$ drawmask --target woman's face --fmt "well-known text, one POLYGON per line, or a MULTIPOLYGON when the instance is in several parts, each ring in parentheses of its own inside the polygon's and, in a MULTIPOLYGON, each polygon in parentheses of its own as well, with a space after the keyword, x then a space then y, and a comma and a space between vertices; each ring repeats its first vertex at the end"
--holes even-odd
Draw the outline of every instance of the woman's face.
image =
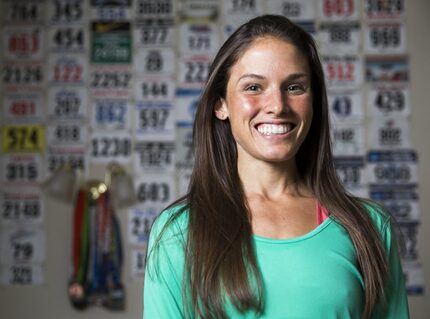
POLYGON ((215 112, 216 116, 222 120, 229 119, 233 135, 237 144, 239 160, 255 159, 270 162, 282 162, 292 160, 306 136, 311 124, 313 112, 312 108, 311 75, 307 60, 295 46, 285 41, 270 37, 256 39, 231 68, 227 88, 226 98, 222 100, 215 112))

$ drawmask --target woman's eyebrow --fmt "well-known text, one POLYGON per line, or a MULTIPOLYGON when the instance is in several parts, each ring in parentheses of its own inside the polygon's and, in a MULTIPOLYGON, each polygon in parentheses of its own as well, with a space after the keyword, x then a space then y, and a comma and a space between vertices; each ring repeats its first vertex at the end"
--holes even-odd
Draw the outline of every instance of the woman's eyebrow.
MULTIPOLYGON (((246 78, 251 78, 253 79, 264 80, 268 78, 265 76, 253 73, 248 73, 238 77, 240 78, 236 81, 238 82, 246 78)), ((308 74, 306 73, 298 72, 300 73, 295 73, 289 74, 285 80, 286 81, 292 81, 308 77, 308 74)))
POLYGON ((238 82, 245 78, 251 78, 255 79, 264 80, 266 79, 266 77, 262 75, 252 73, 249 73, 245 74, 239 77, 240 78, 236 81, 238 82))

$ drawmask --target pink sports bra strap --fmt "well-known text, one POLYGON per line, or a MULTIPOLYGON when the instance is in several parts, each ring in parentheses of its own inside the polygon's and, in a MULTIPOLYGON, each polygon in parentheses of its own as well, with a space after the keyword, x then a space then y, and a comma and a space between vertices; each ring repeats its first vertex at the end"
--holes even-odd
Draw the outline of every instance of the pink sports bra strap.
POLYGON ((322 207, 318 201, 316 201, 316 205, 317 223, 318 225, 322 224, 328 217, 329 215, 328 211, 323 207, 322 207))

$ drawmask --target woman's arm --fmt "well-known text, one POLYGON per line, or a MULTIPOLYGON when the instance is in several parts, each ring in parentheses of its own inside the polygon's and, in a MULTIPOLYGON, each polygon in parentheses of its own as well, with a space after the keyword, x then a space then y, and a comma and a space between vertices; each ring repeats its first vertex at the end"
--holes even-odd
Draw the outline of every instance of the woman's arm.
POLYGON ((147 262, 145 272, 143 304, 143 317, 146 319, 157 319, 184 318, 182 294, 182 280, 184 265, 182 236, 174 231, 175 227, 171 223, 159 237, 169 218, 170 214, 166 212, 161 214, 152 227, 148 245, 147 262))
POLYGON ((389 271, 385 291, 386 304, 384 306, 384 302, 380 302, 375 313, 374 318, 395 319, 405 319, 409 318, 409 311, 404 276, 400 260, 396 238, 390 218, 388 218, 382 228, 382 239, 387 252, 389 271))

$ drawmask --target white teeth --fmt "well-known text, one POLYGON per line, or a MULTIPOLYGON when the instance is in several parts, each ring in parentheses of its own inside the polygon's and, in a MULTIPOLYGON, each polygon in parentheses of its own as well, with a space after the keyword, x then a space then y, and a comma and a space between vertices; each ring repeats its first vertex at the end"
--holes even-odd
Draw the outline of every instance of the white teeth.
POLYGON ((262 124, 257 127, 257 129, 261 134, 268 135, 284 134, 288 132, 292 129, 292 125, 290 124, 262 124))

